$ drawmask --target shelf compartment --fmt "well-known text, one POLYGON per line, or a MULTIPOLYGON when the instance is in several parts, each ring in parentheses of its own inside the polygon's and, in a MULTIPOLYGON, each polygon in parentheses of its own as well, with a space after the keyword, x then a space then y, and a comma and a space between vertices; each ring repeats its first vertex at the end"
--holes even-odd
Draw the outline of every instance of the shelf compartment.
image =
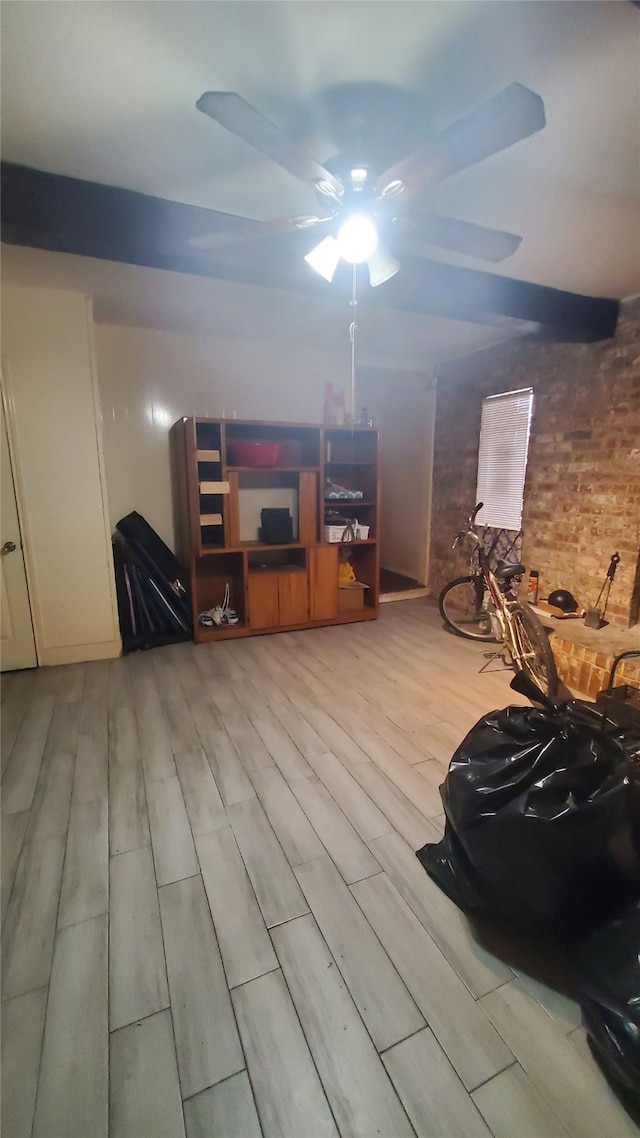
POLYGON ((193 600, 194 610, 194 625, 197 635, 217 631, 239 629, 246 624, 246 614, 244 572, 244 556, 241 552, 233 553, 221 550, 216 556, 201 556, 196 559, 196 583, 193 600), (203 629, 198 624, 199 613, 205 612, 223 603, 227 582, 230 590, 230 607, 234 609, 239 619, 239 624, 215 626, 215 629, 203 629))
POLYGON ((286 544, 299 544, 300 492, 300 475, 296 472, 281 471, 275 468, 253 468, 239 472, 232 472, 237 479, 238 493, 238 536, 240 544, 259 542, 262 523, 262 510, 266 508, 288 509, 292 519, 292 541, 286 544))
POLYGON ((279 448, 278 462, 272 467, 251 468, 254 469, 299 469, 303 467, 319 468, 320 464, 320 432, 312 427, 308 427, 264 422, 260 423, 249 423, 233 421, 226 423, 225 428, 227 447, 234 442, 244 442, 259 441, 277 444, 279 448))
POLYGON ((248 568, 249 576, 253 573, 303 571, 307 570, 306 547, 300 546, 260 546, 248 549, 248 568))
POLYGON ((240 636, 246 636, 248 633, 248 627, 245 622, 238 622, 237 624, 231 625, 217 625, 213 627, 198 627, 196 640, 200 643, 205 643, 229 639, 240 636))
POLYGON ((377 608, 377 576, 378 572, 377 553, 374 540, 349 542, 349 560, 354 571, 356 580, 369 587, 363 591, 363 609, 377 608))
POLYGON ((324 428, 324 451, 325 463, 333 466, 342 465, 376 464, 377 459, 377 431, 373 429, 360 429, 355 428, 324 428))
POLYGON ((322 489, 322 497, 325 503, 334 502, 337 509, 355 508, 358 502, 377 500, 377 471, 375 465, 367 463, 325 467, 325 477, 322 489), (332 487, 337 487, 350 492, 359 491, 362 497, 333 497, 328 495, 332 487))
POLYGON ((195 420, 196 442, 196 456, 198 461, 213 461, 220 462, 222 454, 220 423, 215 421, 199 420, 195 420), (217 454, 217 459, 209 458, 200 458, 199 455, 210 454, 217 454))

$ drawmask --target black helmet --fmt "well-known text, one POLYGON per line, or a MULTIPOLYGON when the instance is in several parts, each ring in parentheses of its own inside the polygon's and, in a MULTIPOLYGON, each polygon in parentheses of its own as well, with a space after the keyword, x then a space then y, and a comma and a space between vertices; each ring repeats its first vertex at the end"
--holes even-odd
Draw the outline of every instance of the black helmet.
POLYGON ((565 613, 576 612, 579 605, 569 590, 557 589, 550 594, 548 598, 548 603, 553 606, 559 608, 565 613))

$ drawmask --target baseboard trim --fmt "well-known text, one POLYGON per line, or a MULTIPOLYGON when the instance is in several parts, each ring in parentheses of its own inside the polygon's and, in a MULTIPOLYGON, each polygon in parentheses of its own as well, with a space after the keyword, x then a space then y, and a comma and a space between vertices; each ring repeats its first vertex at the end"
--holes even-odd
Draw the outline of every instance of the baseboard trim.
POLYGON ((383 594, 379 595, 379 603, 383 603, 392 601, 411 600, 426 597, 431 595, 431 590, 423 586, 419 588, 406 590, 402 591, 383 594))

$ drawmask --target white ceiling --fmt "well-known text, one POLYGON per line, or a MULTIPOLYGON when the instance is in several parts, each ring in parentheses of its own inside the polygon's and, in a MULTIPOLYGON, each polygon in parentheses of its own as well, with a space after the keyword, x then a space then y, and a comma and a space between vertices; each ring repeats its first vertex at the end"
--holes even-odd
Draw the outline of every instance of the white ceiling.
MULTIPOLYGON (((333 123, 333 138, 317 125, 321 94, 342 83, 380 83, 409 92, 425 107, 425 132, 441 129, 514 80, 537 90, 544 100, 548 125, 542 132, 431 189, 424 208, 523 234, 521 249, 494 271, 524 280, 592 295, 624 298, 640 291, 640 10, 625 0, 522 0, 461 2, 338 0, 171 2, 3 0, 2 9, 2 158, 35 168, 132 189, 178 201, 263 218, 315 210, 313 192, 194 109, 197 97, 206 89, 236 90, 293 135, 323 162, 336 151, 340 124, 333 123)), ((439 336, 437 354, 460 355, 459 324, 406 316, 439 336)), ((433 251, 433 258, 484 269, 485 263, 433 251)), ((487 342, 487 328, 478 328, 478 347, 487 342)))

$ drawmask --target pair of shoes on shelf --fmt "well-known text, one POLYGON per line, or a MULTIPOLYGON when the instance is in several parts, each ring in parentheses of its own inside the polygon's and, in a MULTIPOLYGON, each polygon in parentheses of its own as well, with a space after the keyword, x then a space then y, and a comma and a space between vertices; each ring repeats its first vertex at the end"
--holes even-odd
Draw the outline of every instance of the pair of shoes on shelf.
POLYGON ((225 586, 225 591, 222 605, 219 605, 199 615, 199 624, 203 627, 211 627, 226 625, 233 625, 239 623, 239 619, 235 611, 230 606, 230 589, 228 581, 225 586))
POLYGON ((239 623, 239 619, 235 611, 230 606, 230 587, 228 581, 225 586, 225 591, 220 613, 220 623, 230 625, 239 623))

